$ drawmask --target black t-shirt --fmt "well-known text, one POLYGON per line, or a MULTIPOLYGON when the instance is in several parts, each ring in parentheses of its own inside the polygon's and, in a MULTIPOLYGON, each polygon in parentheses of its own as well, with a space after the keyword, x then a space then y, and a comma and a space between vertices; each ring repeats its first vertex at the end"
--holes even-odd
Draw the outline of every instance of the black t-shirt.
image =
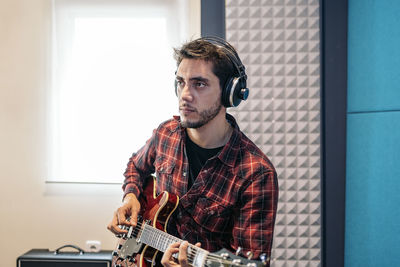
POLYGON ((187 134, 186 143, 186 152, 188 157, 189 163, 189 171, 188 190, 190 189, 197 177, 200 171, 208 159, 216 155, 223 147, 214 148, 210 149, 200 147, 191 140, 187 134))

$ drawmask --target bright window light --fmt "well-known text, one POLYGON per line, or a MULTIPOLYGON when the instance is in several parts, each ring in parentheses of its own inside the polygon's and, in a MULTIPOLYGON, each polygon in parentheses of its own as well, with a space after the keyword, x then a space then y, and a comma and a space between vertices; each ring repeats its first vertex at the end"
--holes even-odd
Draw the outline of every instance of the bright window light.
MULTIPOLYGON (((122 16, 113 10, 113 16, 103 13, 99 16, 88 15, 84 12, 73 12, 74 16, 64 16, 67 21, 55 32, 54 49, 55 68, 51 98, 50 149, 50 164, 48 181, 75 182, 122 182, 125 168, 131 154, 139 149, 151 135, 154 128, 160 123, 178 113, 178 105, 173 86, 174 74, 176 66, 172 56, 172 47, 179 42, 171 40, 172 32, 170 20, 171 14, 156 16, 152 14, 138 17, 126 16, 126 9, 121 8, 122 16)), ((61 18, 57 18, 58 24, 61 18)))

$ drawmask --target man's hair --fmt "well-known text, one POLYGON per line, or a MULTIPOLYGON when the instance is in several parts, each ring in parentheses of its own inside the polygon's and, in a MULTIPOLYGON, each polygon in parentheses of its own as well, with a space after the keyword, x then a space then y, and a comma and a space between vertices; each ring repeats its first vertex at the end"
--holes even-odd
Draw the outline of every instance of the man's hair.
POLYGON ((230 77, 238 77, 239 74, 237 68, 233 64, 226 52, 225 48, 215 45, 205 40, 198 39, 185 43, 182 47, 178 48, 174 48, 174 57, 177 63, 178 68, 183 59, 199 59, 207 61, 212 63, 212 71, 219 79, 220 86, 222 90, 230 77))

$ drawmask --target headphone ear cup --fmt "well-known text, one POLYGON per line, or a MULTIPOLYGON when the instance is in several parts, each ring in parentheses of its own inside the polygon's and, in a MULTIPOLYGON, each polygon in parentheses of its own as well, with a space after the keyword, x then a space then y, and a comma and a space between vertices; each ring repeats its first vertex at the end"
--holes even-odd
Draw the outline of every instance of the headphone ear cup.
POLYGON ((227 107, 231 107, 230 99, 231 91, 233 84, 233 82, 234 78, 232 77, 230 78, 229 78, 225 84, 224 88, 222 90, 221 101, 223 105, 223 106, 227 107))
POLYGON ((222 91, 221 101, 224 106, 227 107, 235 107, 239 105, 241 101, 247 99, 248 91, 246 93, 245 97, 242 96, 241 92, 243 88, 246 88, 246 84, 243 78, 235 77, 231 77, 226 84, 224 89, 222 91))

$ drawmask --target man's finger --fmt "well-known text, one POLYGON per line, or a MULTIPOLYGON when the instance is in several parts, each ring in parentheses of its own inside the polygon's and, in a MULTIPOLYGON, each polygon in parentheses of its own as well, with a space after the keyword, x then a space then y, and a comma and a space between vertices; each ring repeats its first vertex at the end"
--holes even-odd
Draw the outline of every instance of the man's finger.
POLYGON ((135 227, 137 224, 137 222, 138 212, 134 210, 133 211, 132 209, 131 214, 129 222, 130 225, 135 227))
POLYGON ((130 226, 132 224, 127 220, 128 216, 129 218, 130 212, 128 214, 128 212, 129 211, 124 208, 119 208, 116 213, 117 217, 117 224, 122 225, 126 225, 130 226))
POLYGON ((109 230, 116 235, 120 234, 127 233, 127 231, 122 229, 117 225, 119 225, 118 220, 117 213, 114 213, 112 220, 107 227, 108 231, 109 230))
POLYGON ((128 230, 124 230, 119 227, 123 225, 126 226, 131 226, 136 227, 137 223, 137 217, 140 210, 140 203, 132 192, 131 193, 126 195, 124 200, 122 206, 117 209, 114 213, 112 220, 107 227, 111 232, 117 235, 123 234, 128 232, 128 230), (132 219, 127 219, 130 217, 132 219))
POLYGON ((124 219, 124 224, 132 226, 136 226, 137 224, 137 218, 140 211, 141 206, 140 203, 137 198, 133 193, 130 193, 125 196, 123 201, 123 205, 121 208, 121 219, 124 219), (130 217, 129 222, 127 218, 127 217, 130 217))
POLYGON ((172 255, 178 253, 179 251, 180 242, 175 242, 177 243, 170 244, 165 251, 161 260, 161 264, 166 267, 168 267, 174 265, 174 261, 172 257, 172 255))
POLYGON ((187 241, 185 241, 181 243, 179 247, 179 251, 178 260, 182 267, 188 266, 187 256, 187 252, 188 246, 189 245, 187 241))

